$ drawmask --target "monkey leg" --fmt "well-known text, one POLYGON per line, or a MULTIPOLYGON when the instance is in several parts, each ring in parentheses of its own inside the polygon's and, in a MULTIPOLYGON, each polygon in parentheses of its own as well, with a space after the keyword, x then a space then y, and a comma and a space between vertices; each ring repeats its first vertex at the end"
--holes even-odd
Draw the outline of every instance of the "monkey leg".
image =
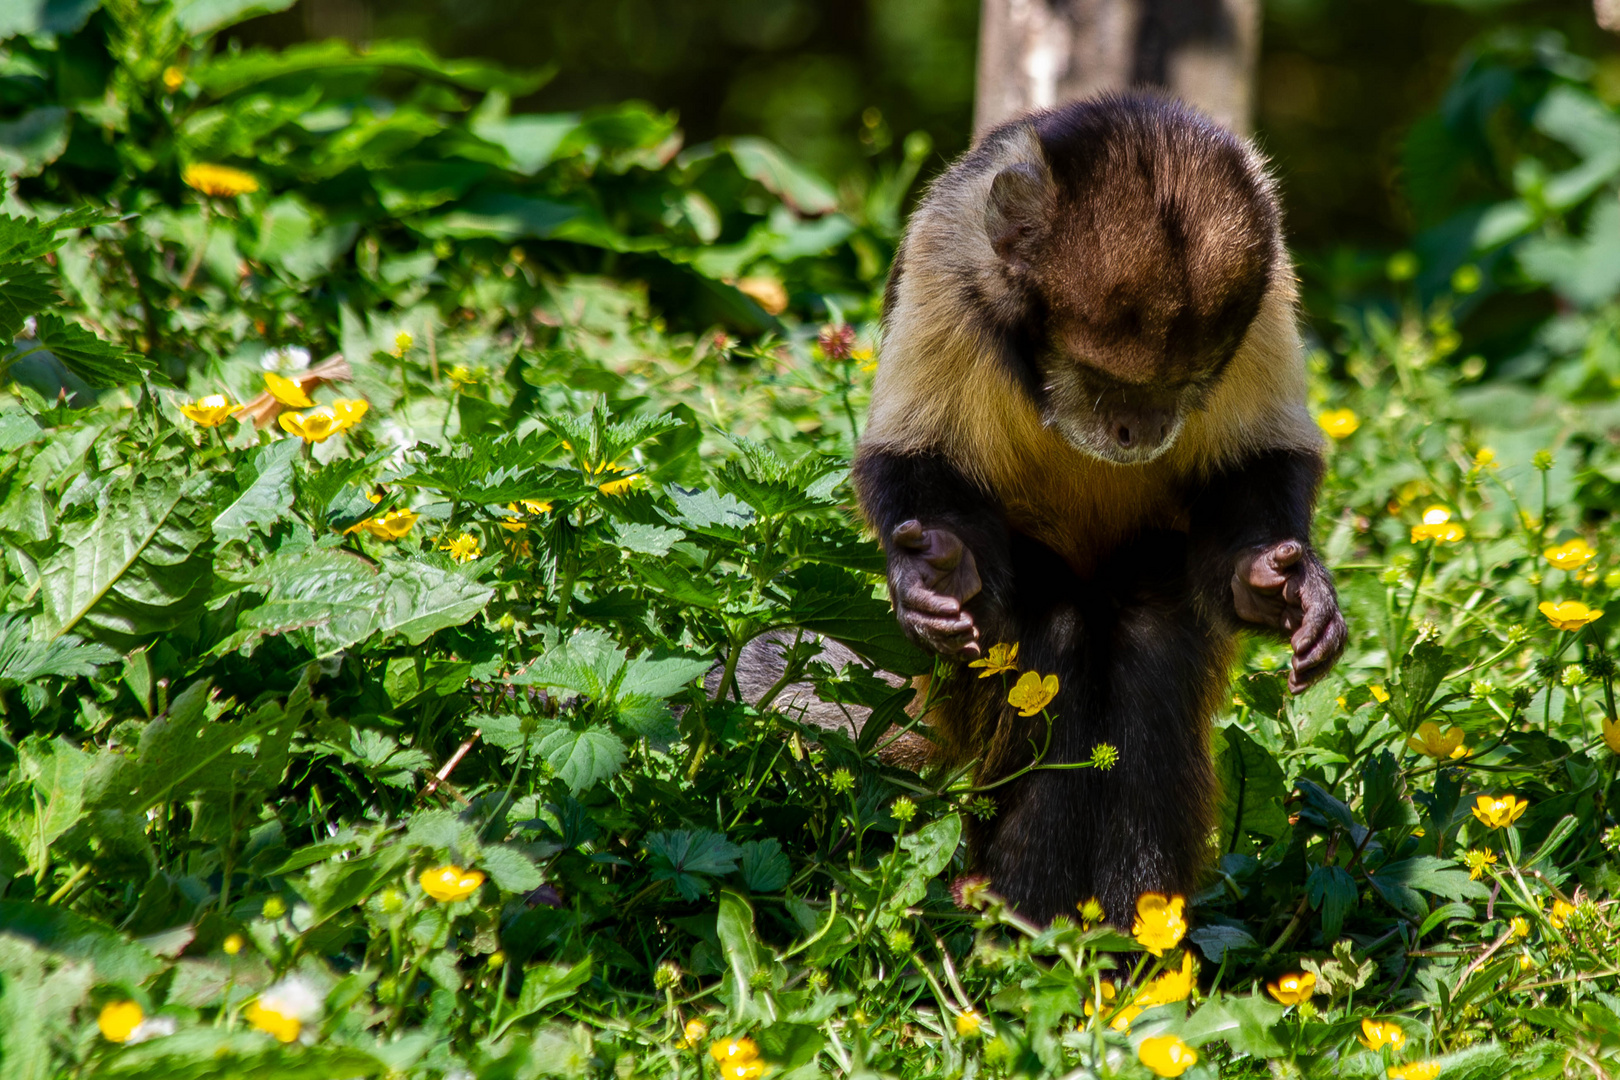
MULTIPOLYGON (((1039 580, 1021 580, 1015 612, 1022 668, 1060 676, 1050 748, 1037 769, 996 790, 998 809, 981 846, 983 863, 994 887, 1028 917, 1044 922, 1095 895, 1111 921, 1129 928, 1138 895, 1145 891, 1190 894, 1205 862, 1216 794, 1208 741, 1209 717, 1226 682, 1231 637, 1199 616, 1186 576, 1185 539, 1171 534, 1148 534, 1088 583, 1053 590, 1049 565, 1039 580), (1085 762, 1100 742, 1115 746, 1119 759, 1110 771, 1045 767, 1085 762)), ((1044 730, 1027 732, 1039 747, 1044 730)))

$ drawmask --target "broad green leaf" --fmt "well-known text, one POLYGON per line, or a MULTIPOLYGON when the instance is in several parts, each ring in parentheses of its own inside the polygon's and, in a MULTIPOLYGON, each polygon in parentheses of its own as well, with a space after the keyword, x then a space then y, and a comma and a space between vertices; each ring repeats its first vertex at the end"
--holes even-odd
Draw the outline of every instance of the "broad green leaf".
POLYGON ((764 840, 749 841, 741 845, 740 870, 742 879, 747 888, 754 893, 777 893, 787 885, 791 870, 791 862, 776 839, 769 838, 764 840))
POLYGON ((932 661, 904 637, 888 602, 873 597, 870 586, 858 576, 836 567, 816 565, 802 568, 779 582, 787 594, 782 624, 815 631, 844 644, 881 669, 903 675, 922 674, 932 669, 932 661))
POLYGON ((396 634, 412 645, 419 645, 438 630, 461 625, 482 611, 493 595, 493 590, 459 573, 421 562, 392 558, 383 560, 383 571, 378 580, 383 590, 375 630, 383 639, 396 634))
POLYGON ((1396 759, 1388 750, 1382 750, 1370 758, 1364 768, 1361 814, 1368 828, 1376 830, 1412 826, 1418 823, 1418 814, 1407 795, 1406 780, 1396 759))
POLYGON ((639 694, 654 698, 666 698, 678 693, 714 666, 714 661, 709 657, 660 654, 656 652, 630 659, 618 684, 620 694, 639 694))
POLYGON ((58 298, 52 278, 42 265, 25 263, 0 265, 0 342, 9 345, 21 332, 27 318, 57 303, 58 298))
POLYGON ((778 147, 764 139, 755 137, 733 137, 725 145, 742 173, 760 183, 799 213, 814 216, 837 210, 836 194, 821 179, 788 158, 778 147))
POLYGON ((476 864, 478 868, 486 872, 493 883, 504 892, 521 895, 526 894, 543 884, 544 878, 532 859, 514 848, 501 845, 485 846, 480 853, 476 864))
POLYGON ((720 893, 716 930, 726 962, 733 1016, 740 1018, 748 1014, 754 977, 760 966, 760 949, 755 930, 753 909, 746 899, 728 889, 720 893))
POLYGON ((188 32, 198 34, 216 30, 251 17, 281 11, 291 6, 296 0, 175 0, 174 13, 176 21, 188 32))
POLYGON ((517 1021, 532 1016, 548 1006, 571 996, 575 990, 589 981, 593 961, 588 957, 574 965, 558 964, 538 964, 525 969, 523 988, 512 1011, 492 1034, 497 1039, 517 1021))
POLYGON ((1400 679, 1391 690, 1391 708, 1404 722, 1408 730, 1414 729, 1423 716, 1446 671, 1452 666, 1451 659, 1441 646, 1431 641, 1425 641, 1416 645, 1400 662, 1400 679))
POLYGON ((582 630, 558 646, 548 650, 526 669, 509 679, 513 684, 560 688, 573 691, 595 700, 612 700, 626 664, 625 654, 605 632, 596 629, 582 630))
POLYGON ((1285 1051, 1273 1031, 1283 1017, 1283 1007, 1258 994, 1224 995, 1199 1007, 1187 1021, 1178 1028, 1178 1035, 1187 1042, 1199 1045, 1218 1039, 1225 1041, 1235 1052, 1264 1058, 1281 1056, 1285 1051))
POLYGON ((68 635, 44 642, 32 639, 27 622, 19 615, 0 616, 0 686, 19 686, 47 677, 94 676, 98 667, 119 660, 119 654, 106 646, 82 644, 74 635, 68 635))
POLYGON ((60 157, 68 144, 71 114, 67 108, 57 105, 44 105, 27 111, 14 120, 0 123, 0 173, 10 177, 36 177, 48 165, 60 157))
POLYGON ((167 385, 171 382, 149 358, 104 341, 77 324, 68 322, 56 315, 43 313, 36 316, 34 342, 53 355, 70 371, 92 386, 109 387, 149 380, 167 385))
POLYGON ((616 774, 622 766, 625 758, 625 743, 604 726, 594 725, 577 730, 562 722, 555 722, 539 733, 535 746, 540 754, 575 795, 616 774))
POLYGON ((1383 865, 1372 877, 1385 888, 1399 886, 1426 891, 1448 900, 1485 899, 1490 895, 1490 890, 1484 882, 1471 880, 1468 874, 1453 861, 1432 856, 1417 856, 1383 865))
POLYGON ((920 902, 926 895, 928 882, 942 872, 951 862, 961 841, 962 821, 959 814, 951 813, 926 824, 916 832, 901 838, 898 846, 905 856, 901 861, 894 891, 888 902, 889 908, 897 910, 920 902))
POLYGON ((15 839, 26 854, 31 872, 42 875, 49 862, 51 845, 84 817, 86 773, 90 760, 86 754, 64 739, 47 740, 37 736, 21 742, 16 749, 21 776, 29 782, 31 793, 22 799, 22 805, 11 808, 3 820, 4 830, 15 839))
POLYGON ((653 881, 671 881, 683 897, 691 901, 707 893, 710 886, 709 878, 725 875, 735 871, 742 849, 726 841, 721 834, 705 829, 656 832, 646 837, 643 843, 648 852, 653 881))
POLYGON ((1322 913, 1322 933, 1325 939, 1331 940, 1337 937, 1345 916, 1355 906, 1357 895, 1356 882, 1345 869, 1337 866, 1321 866, 1312 870, 1307 880, 1307 893, 1311 906, 1322 913))
POLYGON ((1213 924, 1196 928, 1187 934, 1187 938, 1198 946, 1208 960, 1219 964, 1230 950, 1240 950, 1258 947, 1258 942, 1249 932, 1239 927, 1213 924))
POLYGON ((1216 775, 1221 787, 1221 800, 1218 809, 1223 851, 1234 851, 1243 836, 1248 835, 1273 840, 1283 836, 1288 828, 1287 814, 1283 806, 1287 793, 1282 770, 1270 754, 1237 725, 1233 724, 1216 733, 1212 741, 1216 775))
POLYGON ((27 901, 0 900, 0 936, 9 935, 32 942, 48 950, 57 957, 90 963, 93 967, 97 981, 136 986, 160 970, 160 964, 152 954, 105 924, 62 907, 27 901))
POLYGON ((249 455, 240 468, 246 486, 236 500, 215 518, 212 525, 216 538, 223 542, 234 540, 246 541, 256 529, 262 530, 287 516, 293 502, 293 463, 298 457, 301 443, 294 439, 283 439, 259 448, 249 455))

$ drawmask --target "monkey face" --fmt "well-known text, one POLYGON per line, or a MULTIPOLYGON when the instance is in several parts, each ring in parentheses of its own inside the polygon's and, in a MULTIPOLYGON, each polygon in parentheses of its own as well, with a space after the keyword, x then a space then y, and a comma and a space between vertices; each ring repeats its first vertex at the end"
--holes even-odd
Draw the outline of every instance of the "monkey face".
POLYGON ((1147 463, 1170 448, 1188 415, 1206 400, 1242 341, 1268 288, 1281 248, 1274 199, 1243 144, 1209 124, 1153 124, 1106 103, 1095 111, 1041 113, 1031 121, 1036 144, 1008 142, 1027 159, 1001 166, 991 179, 983 210, 983 228, 994 258, 998 321, 1014 339, 1046 424, 1082 452, 1121 464, 1147 463))

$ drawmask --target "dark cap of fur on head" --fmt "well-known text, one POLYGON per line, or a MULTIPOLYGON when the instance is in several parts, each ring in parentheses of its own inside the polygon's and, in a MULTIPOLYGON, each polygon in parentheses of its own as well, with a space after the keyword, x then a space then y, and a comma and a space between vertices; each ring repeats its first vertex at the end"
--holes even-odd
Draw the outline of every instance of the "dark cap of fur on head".
POLYGON ((1110 95, 1033 114, 993 130, 970 157, 995 171, 983 213, 984 229, 1006 284, 1000 314, 1007 323, 1041 319, 1043 343, 1128 386, 1214 378, 1239 345, 1283 256, 1275 196, 1258 156, 1239 138, 1182 104, 1150 94, 1110 95), (1038 145, 1038 160, 1005 160, 1006 146, 1023 139, 1038 145))

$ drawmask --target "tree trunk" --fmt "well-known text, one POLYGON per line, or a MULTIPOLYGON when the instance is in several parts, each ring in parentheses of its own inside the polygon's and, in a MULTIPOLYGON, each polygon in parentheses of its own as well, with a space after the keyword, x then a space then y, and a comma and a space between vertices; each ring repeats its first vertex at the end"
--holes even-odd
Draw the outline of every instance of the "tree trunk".
POLYGON ((1600 27, 1620 34, 1620 0, 1594 0, 1594 8, 1596 19, 1600 27))
MULTIPOLYGON (((982 0, 975 125, 978 133, 1028 109, 1051 106, 1110 89, 1140 86, 1162 87, 1245 134, 1251 128, 1260 25, 1260 0, 982 0)), ((1600 6, 1620 0, 1595 0, 1600 6)))

